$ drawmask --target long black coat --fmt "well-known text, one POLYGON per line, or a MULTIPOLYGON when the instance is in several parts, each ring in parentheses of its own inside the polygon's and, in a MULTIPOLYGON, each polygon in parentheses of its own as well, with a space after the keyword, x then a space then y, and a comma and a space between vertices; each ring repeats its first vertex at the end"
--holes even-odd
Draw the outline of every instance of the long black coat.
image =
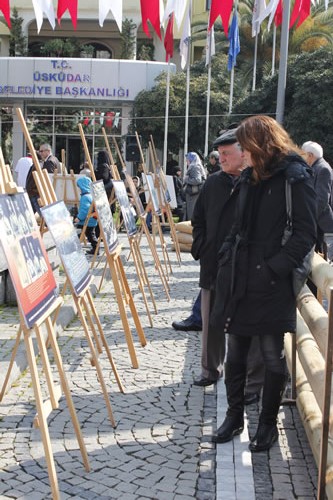
POLYGON ((316 200, 311 172, 301 157, 294 155, 286 158, 275 171, 273 176, 256 184, 251 183, 252 168, 245 169, 240 179, 236 222, 224 245, 220 257, 220 264, 217 281, 217 294, 211 320, 214 324, 219 324, 225 333, 244 335, 281 334, 288 331, 294 333, 296 326, 296 302, 292 288, 292 270, 299 265, 316 242, 316 200), (285 181, 287 177, 292 189, 293 233, 284 247, 281 243, 286 221, 285 181))
POLYGON ((235 196, 232 195, 235 179, 222 171, 209 176, 201 190, 195 206, 191 222, 193 227, 193 236, 192 255, 196 260, 200 259, 200 279, 199 283, 200 287, 207 289, 214 289, 217 272, 217 256, 219 248, 231 229, 235 208, 235 196))

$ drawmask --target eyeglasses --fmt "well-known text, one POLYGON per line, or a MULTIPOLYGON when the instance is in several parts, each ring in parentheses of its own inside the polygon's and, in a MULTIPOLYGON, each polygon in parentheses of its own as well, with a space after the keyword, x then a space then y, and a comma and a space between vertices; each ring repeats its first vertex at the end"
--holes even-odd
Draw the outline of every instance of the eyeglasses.
POLYGON ((43 150, 39 150, 39 153, 41 153, 49 150, 44 149, 43 150))

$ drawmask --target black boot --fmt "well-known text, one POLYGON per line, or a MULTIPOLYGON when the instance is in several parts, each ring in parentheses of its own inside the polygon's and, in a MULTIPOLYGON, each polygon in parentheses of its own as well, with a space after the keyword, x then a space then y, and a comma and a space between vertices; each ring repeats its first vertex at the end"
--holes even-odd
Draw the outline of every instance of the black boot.
POLYGON ((228 404, 228 410, 224 422, 218 429, 215 435, 212 436, 212 441, 216 443, 224 443, 230 441, 234 436, 239 434, 243 431, 244 425, 244 389, 246 377, 246 365, 244 364, 227 362, 225 366, 225 381, 228 404))
POLYGON ((254 437, 249 445, 249 449, 253 452, 268 451, 278 439, 277 418, 278 413, 287 380, 287 376, 276 373, 266 370, 262 402, 262 410, 259 419, 259 423, 257 431, 254 437))

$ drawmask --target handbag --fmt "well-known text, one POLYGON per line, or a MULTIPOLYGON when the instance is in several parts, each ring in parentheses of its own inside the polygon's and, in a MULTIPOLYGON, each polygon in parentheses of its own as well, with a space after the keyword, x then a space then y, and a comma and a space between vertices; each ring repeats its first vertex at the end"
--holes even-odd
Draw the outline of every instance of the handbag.
MULTIPOLYGON (((314 245, 303 259, 302 263, 296 268, 292 269, 292 281, 293 291, 296 298, 305 284, 311 271, 312 261, 314 253, 314 245)), ((284 246, 293 234, 292 211, 292 204, 291 187, 290 183, 286 179, 285 184, 286 210, 287 214, 287 221, 282 238, 281 244, 284 246)))

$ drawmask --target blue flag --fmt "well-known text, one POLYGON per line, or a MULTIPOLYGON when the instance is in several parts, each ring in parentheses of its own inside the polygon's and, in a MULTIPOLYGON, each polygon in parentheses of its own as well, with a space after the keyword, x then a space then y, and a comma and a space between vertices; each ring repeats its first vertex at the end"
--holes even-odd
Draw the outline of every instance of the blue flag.
POLYGON ((228 37, 230 43, 229 47, 228 58, 228 69, 230 72, 236 64, 236 58, 240 51, 240 42, 239 37, 238 18, 236 10, 233 15, 228 37))

